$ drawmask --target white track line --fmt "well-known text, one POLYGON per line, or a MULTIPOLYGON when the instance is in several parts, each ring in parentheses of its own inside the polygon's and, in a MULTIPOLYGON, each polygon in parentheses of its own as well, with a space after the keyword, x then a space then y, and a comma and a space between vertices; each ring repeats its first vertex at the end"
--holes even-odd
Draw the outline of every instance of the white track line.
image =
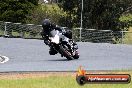
POLYGON ((4 56, 0 55, 0 63, 4 63, 10 60, 9 59, 7 56, 4 56))

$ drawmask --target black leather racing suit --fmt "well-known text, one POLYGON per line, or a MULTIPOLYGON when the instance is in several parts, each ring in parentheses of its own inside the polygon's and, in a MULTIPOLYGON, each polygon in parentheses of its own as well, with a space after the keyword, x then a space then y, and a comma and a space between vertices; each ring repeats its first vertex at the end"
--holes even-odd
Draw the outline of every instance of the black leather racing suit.
POLYGON ((44 28, 41 34, 44 40, 44 42, 47 46, 48 44, 50 48, 49 53, 50 55, 54 55, 57 54, 57 51, 53 49, 50 45, 49 36, 50 31, 55 30, 53 29, 57 30, 65 36, 69 38, 69 39, 73 41, 73 45, 75 49, 78 49, 78 47, 76 43, 72 40, 72 32, 70 30, 66 30, 60 27, 53 25, 47 30, 49 31, 46 30, 45 32, 44 28))

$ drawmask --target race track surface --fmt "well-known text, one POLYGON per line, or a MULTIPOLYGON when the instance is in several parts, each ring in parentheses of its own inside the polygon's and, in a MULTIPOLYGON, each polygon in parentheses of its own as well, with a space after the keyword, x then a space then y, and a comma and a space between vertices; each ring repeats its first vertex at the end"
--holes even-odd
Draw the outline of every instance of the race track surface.
POLYGON ((58 54, 54 56, 50 56, 48 53, 49 47, 45 45, 44 46, 43 40, 28 39, 12 38, 4 38, 0 37, 0 55, 3 55, 9 57, 9 61, 5 63, 0 63, 0 72, 19 71, 77 71, 77 70, 80 65, 84 67, 85 70, 119 70, 126 69, 124 70, 132 69, 132 45, 128 45, 122 44, 123 45, 117 44, 97 43, 93 43, 83 42, 85 43, 80 42, 78 43, 80 54, 80 58, 77 60, 67 61, 67 59, 63 57, 63 58, 58 54))

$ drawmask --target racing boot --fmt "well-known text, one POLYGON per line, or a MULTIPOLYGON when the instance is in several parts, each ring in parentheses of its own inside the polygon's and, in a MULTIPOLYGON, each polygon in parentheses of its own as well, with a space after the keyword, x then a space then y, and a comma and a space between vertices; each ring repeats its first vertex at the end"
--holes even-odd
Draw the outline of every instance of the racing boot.
POLYGON ((54 55, 58 53, 56 50, 55 51, 53 47, 50 47, 49 53, 50 55, 54 55))

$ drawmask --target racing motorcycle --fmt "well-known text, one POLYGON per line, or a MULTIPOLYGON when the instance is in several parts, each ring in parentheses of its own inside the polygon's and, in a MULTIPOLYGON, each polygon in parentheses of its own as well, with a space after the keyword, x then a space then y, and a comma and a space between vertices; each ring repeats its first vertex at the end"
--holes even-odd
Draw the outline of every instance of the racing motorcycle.
POLYGON ((57 30, 52 30, 49 35, 50 46, 49 44, 50 48, 51 47, 56 51, 61 54, 61 57, 65 57, 69 60, 78 59, 79 57, 79 52, 78 54, 77 50, 75 50, 73 45, 73 41, 68 38, 61 33, 57 30))

